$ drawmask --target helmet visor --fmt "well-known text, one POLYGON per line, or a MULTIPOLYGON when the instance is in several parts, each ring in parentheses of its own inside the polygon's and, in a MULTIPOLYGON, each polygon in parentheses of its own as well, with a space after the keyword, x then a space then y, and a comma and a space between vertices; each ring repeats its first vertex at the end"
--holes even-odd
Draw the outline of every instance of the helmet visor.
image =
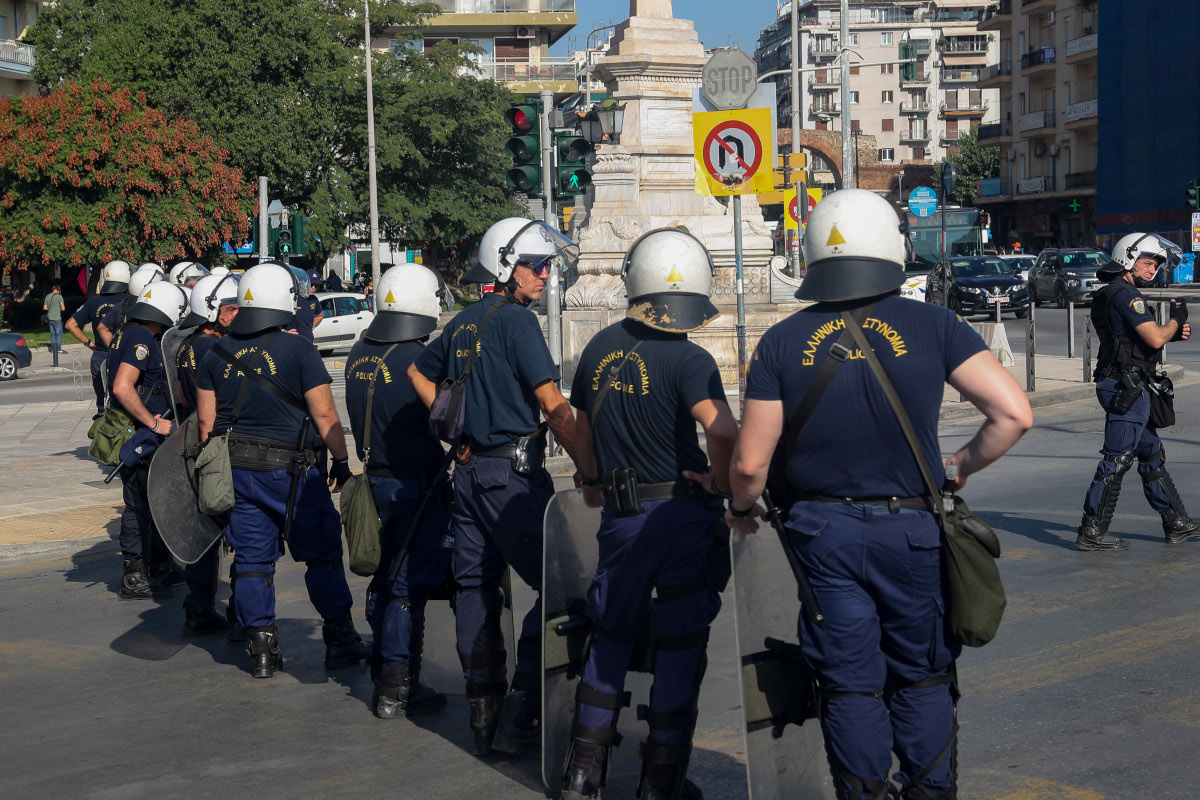
POLYGON ((311 291, 311 277, 307 271, 290 265, 288 268, 296 280, 298 293, 298 299, 308 297, 311 291))
POLYGON ((500 251, 500 260, 513 266, 520 265, 529 266, 539 272, 555 264, 564 270, 570 270, 579 260, 579 245, 543 221, 531 221, 519 230, 500 251))

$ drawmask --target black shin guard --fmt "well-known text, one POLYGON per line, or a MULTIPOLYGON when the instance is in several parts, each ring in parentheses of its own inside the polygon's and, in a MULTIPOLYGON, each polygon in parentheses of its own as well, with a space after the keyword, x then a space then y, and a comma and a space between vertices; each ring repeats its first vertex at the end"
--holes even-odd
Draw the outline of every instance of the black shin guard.
POLYGON ((596 798, 606 783, 611 750, 622 742, 622 737, 617 732, 620 710, 628 706, 631 698, 629 693, 614 694, 600 691, 582 681, 577 685, 575 705, 575 720, 572 730, 572 738, 565 761, 562 782, 564 800, 575 800, 579 798, 596 798), (613 715, 610 726, 605 728, 587 726, 580 724, 581 708, 584 704, 612 711, 613 715))
POLYGON ((1103 483, 1097 516, 1084 514, 1077 533, 1076 546, 1084 550, 1123 550, 1128 548, 1129 544, 1120 538, 1109 534, 1108 530, 1114 515, 1120 493, 1122 480, 1134 463, 1135 457, 1131 450, 1116 456, 1105 455, 1104 460, 1116 465, 1115 472, 1105 475, 1098 469, 1094 479, 1103 483))

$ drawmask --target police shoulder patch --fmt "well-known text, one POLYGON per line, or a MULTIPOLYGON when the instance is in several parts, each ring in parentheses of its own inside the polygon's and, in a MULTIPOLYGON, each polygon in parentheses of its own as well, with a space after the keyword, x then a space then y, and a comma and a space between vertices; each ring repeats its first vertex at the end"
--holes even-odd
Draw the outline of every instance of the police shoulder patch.
POLYGON ((145 360, 149 354, 149 348, 143 344, 139 344, 135 346, 135 356, 137 360, 145 360))
POLYGON ((1140 315, 1146 313, 1146 305, 1144 299, 1140 297, 1137 297, 1132 300, 1130 304, 1135 312, 1140 315))

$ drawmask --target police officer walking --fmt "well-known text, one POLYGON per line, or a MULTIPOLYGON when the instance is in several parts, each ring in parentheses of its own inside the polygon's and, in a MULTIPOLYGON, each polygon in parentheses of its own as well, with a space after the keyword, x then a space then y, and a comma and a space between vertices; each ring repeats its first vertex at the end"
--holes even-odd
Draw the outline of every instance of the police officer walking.
POLYGON ((593 624, 591 644, 577 698, 571 750, 563 781, 563 799, 599 797, 616 731, 626 672, 639 634, 646 625, 654 598, 654 684, 646 714, 650 735, 642 749, 643 767, 638 795, 643 800, 701 796, 686 778, 704 671, 709 627, 720 609, 721 580, 709 566, 714 557, 728 565, 728 542, 722 512, 729 487, 728 465, 737 430, 713 356, 685 336, 720 316, 709 299, 714 268, 705 246, 683 229, 658 229, 639 238, 627 253, 623 269, 629 305, 627 319, 602 330, 583 350, 572 387, 571 402, 578 410, 575 440, 587 503, 604 508, 598 539, 600 549, 597 573, 588 594, 588 615, 593 624), (698 443, 696 422, 704 428, 712 469, 698 443))
MULTIPOLYGON (((174 325, 185 309, 183 293, 177 287, 163 283, 148 286, 127 313, 128 323, 113 340, 107 367, 112 386, 111 402, 131 418, 138 429, 147 428, 161 436, 170 435, 173 422, 163 418, 170 406, 159 341, 166 330, 174 325)), ((122 513, 119 539, 123 556, 123 571, 119 599, 126 600, 173 596, 170 586, 180 576, 153 525, 147 495, 149 462, 148 458, 131 467, 122 465, 120 469, 125 507, 122 513)))
POLYGON ((1158 367, 1161 363, 1163 346, 1169 341, 1184 340, 1191 336, 1186 303, 1172 301, 1170 321, 1159 326, 1138 287, 1146 287, 1167 258, 1167 252, 1157 238, 1149 234, 1136 233, 1120 238, 1112 252, 1112 262, 1098 274, 1111 280, 1095 295, 1091 305, 1091 320, 1101 342, 1094 376, 1098 401, 1105 412, 1105 433, 1101 459, 1085 497, 1083 514, 1075 545, 1082 550, 1128 550, 1129 543, 1109 532, 1124 475, 1131 469, 1136 457, 1146 499, 1153 509, 1160 513, 1166 542, 1173 545, 1200 536, 1200 525, 1189 518, 1177 488, 1165 466, 1165 450, 1151 419, 1151 392, 1159 391, 1158 367))
POLYGON ((238 284, 238 315, 231 321, 231 333, 214 344, 201 362, 196 377, 200 438, 227 435, 236 501, 229 516, 227 533, 236 571, 235 613, 247 632, 252 676, 267 679, 283 666, 275 619, 274 572, 286 545, 294 559, 306 563, 305 581, 311 601, 322 617, 326 670, 349 666, 369 656, 370 651, 355 631, 351 616, 352 598, 345 576, 342 558, 340 519, 317 463, 324 460, 324 447, 334 457, 328 483, 338 489, 350 476, 345 440, 330 389, 331 379, 315 349, 300 337, 281 330, 294 318, 297 299, 296 281, 285 267, 263 263, 248 270, 238 284))
POLYGON ((98 326, 103 317, 119 302, 126 291, 133 271, 129 263, 122 260, 113 260, 104 267, 98 282, 98 290, 65 321, 64 330, 91 350, 90 369, 96 401, 97 417, 103 413, 107 392, 103 371, 108 353, 108 343, 99 339, 98 326), (92 339, 82 332, 82 326, 92 324, 92 339))
POLYGON ((850 333, 843 311, 859 324, 905 408, 937 485, 946 480, 936 432, 943 385, 948 381, 986 416, 980 430, 951 460, 957 464, 956 486, 1004 454, 1033 423, 1026 395, 966 322, 948 309, 899 297, 907 251, 906 227, 888 202, 867 190, 841 190, 824 199, 811 213, 804 239, 810 267, 796 297, 817 302, 767 330, 758 346, 750 370, 744 413, 731 468, 733 495, 726 518, 737 533, 753 533, 771 458, 787 430, 786 480, 795 501, 786 511, 787 542, 804 566, 824 615, 823 625, 802 614, 800 640, 804 657, 817 676, 827 752, 840 800, 892 797, 889 781, 893 750, 899 758, 901 797, 911 800, 947 800, 954 796, 955 662, 962 646, 948 631, 943 611, 946 600, 941 571, 940 529, 929 492, 889 400, 850 333), (831 357, 838 368, 820 379, 827 384, 810 413, 801 403, 831 357))
POLYGON ((380 562, 369 589, 367 615, 373 631, 374 713, 383 720, 438 712, 446 706, 446 697, 420 682, 427 594, 442 583, 450 563, 449 522, 441 483, 418 521, 416 517, 424 496, 444 468, 445 456, 442 444, 429 430, 429 413, 406 378, 407 370, 425 349, 424 343, 437 326, 440 311, 438 278, 428 269, 413 262, 391 267, 381 278, 382 301, 363 338, 352 347, 345 370, 348 414, 355 441, 382 525, 380 562), (389 575, 402 548, 405 553, 392 580, 389 575))
MULTIPOLYGON (((199 365, 215 343, 229 332, 229 327, 237 313, 237 277, 210 275, 195 282, 189 301, 189 313, 180 323, 180 328, 196 328, 183 342, 177 356, 176 364, 181 396, 178 400, 188 414, 194 413, 198 403, 196 382, 199 365)), ((199 561, 185 566, 184 572, 188 590, 184 603, 185 618, 183 636, 194 636, 226 630, 233 617, 231 609, 223 616, 214 610, 221 548, 213 545, 199 561)))
POLYGON ((545 509, 554 492, 551 478, 543 467, 547 425, 568 454, 574 455, 574 415, 556 383, 560 376, 535 315, 525 307, 540 299, 554 259, 577 255, 577 246, 543 222, 511 217, 493 224, 482 238, 478 266, 464 278, 468 282, 496 282, 497 289, 457 315, 407 372, 424 404, 432 405, 439 383, 460 378, 470 361, 471 370, 465 381, 465 420, 454 475, 454 507, 451 529, 454 538, 453 571, 459 587, 455 603, 458 651, 465 677, 476 755, 486 755, 494 749, 517 754, 538 740, 540 729, 542 523, 545 509), (517 667, 507 699, 506 657, 500 624, 503 600, 500 586, 508 564, 540 596, 523 621, 517 644, 517 667), (539 408, 547 423, 538 425, 539 408))

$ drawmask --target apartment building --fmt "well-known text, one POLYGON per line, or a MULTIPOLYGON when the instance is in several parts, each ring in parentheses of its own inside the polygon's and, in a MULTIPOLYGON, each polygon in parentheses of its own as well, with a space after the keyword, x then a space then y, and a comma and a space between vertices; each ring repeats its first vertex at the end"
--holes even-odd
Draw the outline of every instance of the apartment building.
MULTIPOLYGON (((997 118, 998 89, 979 85, 985 70, 1000 51, 996 36, 978 29, 987 7, 986 0, 849 0, 849 42, 852 64, 898 60, 902 43, 908 43, 918 61, 914 74, 906 77, 898 64, 850 67, 852 129, 875 136, 880 163, 926 162, 943 158, 960 135, 976 124, 997 118)), ((811 70, 800 75, 802 129, 841 130, 840 0, 792 0, 799 3, 799 41, 796 50, 801 68, 811 70)), ((791 69, 790 3, 777 3, 777 20, 762 30, 755 53, 760 73, 791 69)), ((791 74, 776 76, 780 128, 791 126, 791 74)), ((823 161, 815 157, 815 183, 832 183, 832 172, 820 171, 823 161)))
POLYGON ((1000 147, 1000 177, 984 181, 976 204, 992 209, 993 232, 1001 242, 1019 240, 1027 247, 1039 248, 1057 244, 1090 246, 1096 244, 1096 196, 1099 123, 1098 74, 1098 0, 1000 0, 990 5, 978 27, 1000 38, 999 58, 989 66, 981 85, 1000 90, 1000 111, 998 120, 980 127, 979 143, 1000 147))
POLYGON ((556 102, 579 91, 577 60, 569 57, 551 57, 548 50, 577 24, 576 0, 434 0, 443 13, 424 24, 422 46, 431 47, 441 40, 468 41, 482 49, 482 54, 473 57, 477 74, 505 84, 514 92, 526 96, 536 96, 542 90, 554 91, 556 102))
POLYGON ((36 87, 31 78, 34 63, 34 49, 32 45, 23 44, 18 41, 25 30, 37 20, 40 3, 29 0, 0 0, 0 96, 34 93, 36 87))

